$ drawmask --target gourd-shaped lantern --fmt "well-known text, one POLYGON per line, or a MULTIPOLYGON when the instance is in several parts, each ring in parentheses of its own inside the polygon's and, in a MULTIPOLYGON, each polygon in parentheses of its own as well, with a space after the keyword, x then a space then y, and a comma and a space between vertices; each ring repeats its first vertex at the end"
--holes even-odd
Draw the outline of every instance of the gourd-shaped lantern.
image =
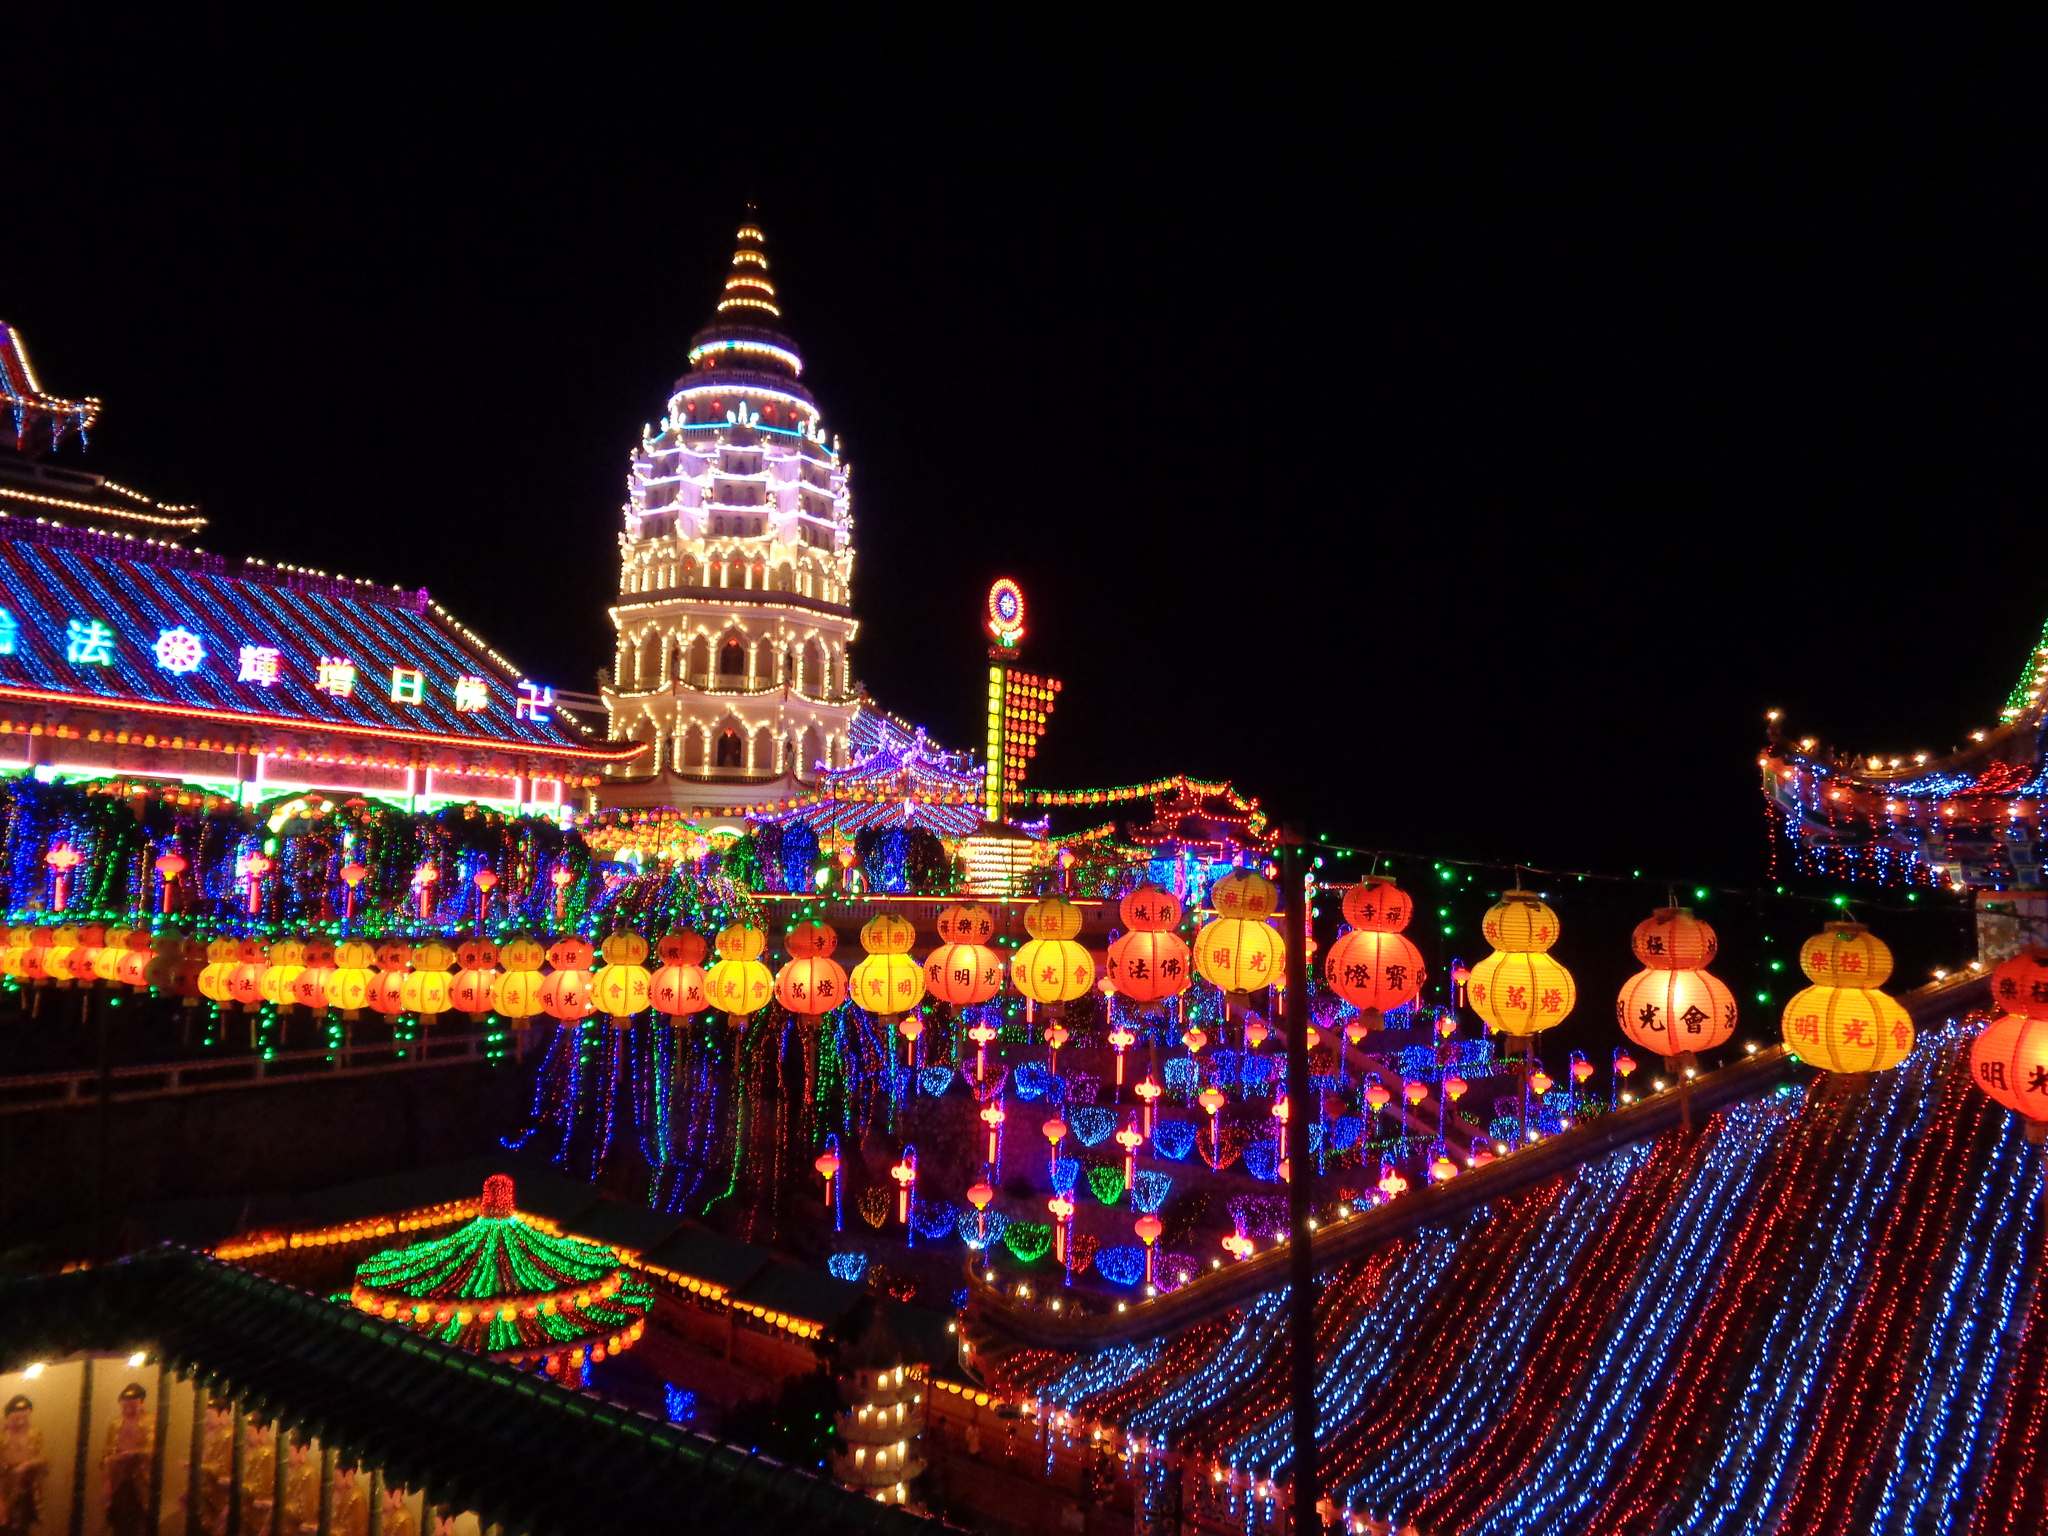
POLYGON ((291 998, 294 1005, 306 1008, 316 1014, 324 1013, 329 1005, 329 984, 335 970, 336 946, 332 941, 316 938, 305 941, 303 965, 291 982, 291 998))
POLYGON ((16 925, 7 930, 4 943, 0 943, 0 976, 19 978, 23 976, 22 963, 28 947, 31 930, 25 925, 16 925))
POLYGON ((1899 1064, 1910 1052, 1914 1042, 1914 1025, 1902 1005, 1878 988, 1890 976, 1894 962, 1889 948, 1860 924, 1836 921, 1801 946, 1800 965, 1812 984, 1791 998, 1784 1009, 1782 1025, 1785 1045, 1802 1059, 1833 1073, 1852 1074, 1884 1070, 1899 1064))
POLYGON ((125 927, 111 926, 105 930, 100 946, 94 951, 91 962, 91 973, 95 981, 105 984, 119 984, 118 968, 121 958, 127 951, 127 942, 133 930, 125 927))
POLYGON ((335 968, 327 983, 327 994, 330 1005, 340 1010, 344 1019, 355 1020, 368 1005, 370 989, 375 978, 371 969, 376 951, 368 941, 357 939, 343 941, 335 946, 335 968))
POLYGON ((395 940, 388 940, 376 946, 375 955, 378 969, 371 979, 368 992, 368 1005, 374 1011, 388 1017, 395 1017, 404 1011, 403 984, 411 965, 411 950, 409 945, 395 940))
POLYGON ((705 992, 712 1005, 729 1016, 736 1024, 765 1005, 774 992, 774 976, 760 960, 768 938, 762 929, 744 920, 727 925, 717 936, 718 961, 706 972, 705 992))
POLYGON ((827 924, 812 921, 795 924, 785 933, 785 943, 792 958, 776 973, 775 998, 788 1012, 814 1018, 841 1005, 848 996, 848 979, 845 971, 831 956, 838 943, 836 932, 827 924))
POLYGON ((228 990, 232 1000, 253 1011, 263 1002, 262 981, 267 964, 267 945, 260 940, 245 939, 238 945, 236 961, 229 975, 228 990))
POLYGON ((200 996, 198 980, 206 965, 206 947, 195 939, 189 939, 165 932, 154 939, 146 973, 146 983, 160 995, 177 997, 181 1007, 196 1007, 200 996))
POLYGON ((450 989, 451 1006, 475 1021, 480 1021, 494 1010, 500 976, 497 945, 486 938, 476 935, 456 947, 457 971, 450 989))
POLYGON ((1087 995, 1095 983, 1095 966, 1086 949, 1076 939, 1084 921, 1080 910, 1062 896, 1049 896, 1027 906, 1022 917, 1029 939, 1019 948, 1011 963, 1011 982, 1032 1003, 1049 1005, 1065 1003, 1087 995))
POLYGON ((552 968, 543 980, 540 997, 543 1011, 560 1022, 576 1022, 586 1018, 594 1011, 591 966, 595 952, 589 941, 573 935, 564 935, 547 950, 547 961, 552 968))
POLYGON ((621 930, 608 935, 599 949, 606 963, 596 974, 593 989, 595 1007, 609 1016, 616 1027, 625 1028, 631 1018, 649 1007, 651 999, 651 976, 644 964, 650 951, 646 939, 637 933, 621 930))
MULTIPOLYGON (((49 954, 54 942, 55 931, 42 928, 31 928, 22 962, 22 973, 25 978, 40 982, 52 979, 49 967, 49 954)), ((232 959, 232 945, 228 956, 232 959)))
POLYGON ((915 927, 901 915, 884 912, 864 923, 858 935, 866 956, 856 964, 849 981, 853 1000, 863 1009, 887 1019, 913 1009, 925 996, 924 970, 910 954, 915 941, 915 927))
POLYGON ((1664 908, 1636 927, 1633 937, 1634 952, 1645 968, 1623 985, 1617 1000, 1617 1021, 1626 1038, 1644 1049, 1676 1061, 1724 1046, 1734 1033, 1739 1012, 1731 990, 1704 968, 1719 945, 1712 927, 1684 908, 1664 908))
POLYGON ((1143 885, 1124 896, 1119 913, 1128 929, 1109 946, 1105 962, 1106 977, 1115 992, 1133 1003, 1146 1004, 1165 1000, 1183 993, 1194 979, 1189 947, 1176 931, 1184 910, 1179 898, 1155 885, 1143 885))
POLYGON ((238 944, 233 940, 222 936, 209 942, 206 949, 207 962, 200 973, 198 984, 200 995, 211 1002, 224 1005, 231 1000, 228 984, 238 953, 238 944))
POLYGON ((139 929, 125 930, 120 957, 115 966, 115 981, 136 990, 148 986, 148 971, 152 956, 152 941, 147 931, 139 929))
POLYGON ((520 1021, 535 1017, 544 1011, 543 993, 545 984, 540 969, 546 955, 545 947, 534 937, 519 935, 508 939, 498 946, 498 960, 503 970, 495 985, 495 1010, 506 1019, 520 1021))
POLYGON ((934 999, 962 1008, 993 999, 1002 986, 1004 961, 987 943, 993 935, 994 922, 986 908, 976 905, 955 905, 941 912, 937 925, 942 943, 925 958, 924 974, 927 990, 934 999))
POLYGON ((106 925, 94 923, 83 925, 77 929, 77 939, 67 957, 65 971, 70 981, 90 986, 96 978, 94 966, 99 953, 104 946, 106 925))
POLYGON ((2021 1116, 2029 1142, 2048 1140, 2048 948, 2018 954, 1995 967, 1992 980, 1992 1000, 2004 1010, 1980 1032, 1971 1046, 1971 1077, 1986 1094, 2021 1116))
POLYGON ((1200 975, 1235 1001, 1241 1001, 1254 992, 1283 981, 1285 942, 1278 931, 1264 919, 1218 916, 1199 930, 1194 950, 1195 964, 1200 975))
POLYGON ((708 951, 702 936, 687 930, 666 935, 658 941, 656 954, 660 964, 650 979, 649 1001, 660 1012, 677 1020, 705 1010, 709 1006, 702 963, 708 951))
POLYGON ((1344 916, 1351 926, 1333 943, 1325 961, 1325 979, 1335 992, 1358 1009, 1384 1012, 1415 1000, 1427 974, 1418 947, 1402 933, 1412 914, 1412 900, 1392 880, 1370 877, 1351 888, 1343 899, 1344 916))
POLYGON ((440 939, 430 939, 415 946, 412 955, 412 968, 401 977, 400 992, 405 1011, 417 1014, 429 1020, 449 1011, 452 1004, 452 979, 449 968, 455 962, 455 950, 440 939))
POLYGON ((1481 930, 1494 950, 1473 968, 1466 988, 1470 1004, 1490 1028, 1520 1041, 1561 1022, 1573 1008, 1577 992, 1570 971, 1546 952, 1557 938, 1559 927, 1555 913, 1534 892, 1510 889, 1485 916, 1481 930))
POLYGON ((305 967, 306 943, 295 939, 282 939, 272 945, 261 981, 261 994, 263 999, 281 1008, 289 1008, 297 1005, 292 986, 305 967))

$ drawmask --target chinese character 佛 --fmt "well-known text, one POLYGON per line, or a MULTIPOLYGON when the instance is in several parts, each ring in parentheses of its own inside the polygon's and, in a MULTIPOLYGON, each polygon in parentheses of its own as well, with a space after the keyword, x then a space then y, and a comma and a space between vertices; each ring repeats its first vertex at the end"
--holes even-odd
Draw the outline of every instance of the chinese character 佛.
POLYGON ((483 711, 489 703, 489 693, 487 681, 482 676, 457 676, 454 687, 454 707, 458 713, 471 713, 483 711))

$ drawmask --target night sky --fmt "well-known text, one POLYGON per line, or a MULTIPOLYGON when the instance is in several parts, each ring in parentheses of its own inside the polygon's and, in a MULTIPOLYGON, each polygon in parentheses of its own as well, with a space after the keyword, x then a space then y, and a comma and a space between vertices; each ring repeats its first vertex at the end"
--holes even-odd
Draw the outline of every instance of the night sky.
POLYGON ((1330 47, 1196 59, 1027 34, 931 38, 903 54, 747 14, 718 30, 591 33, 581 19, 463 26, 396 19, 321 38, 252 34, 226 20, 167 35, 111 24, 14 113, 53 131, 10 155, 0 315, 24 327, 47 386, 107 402, 89 464, 211 515, 205 546, 427 587, 534 675, 586 690, 608 656, 625 458, 710 310, 743 200, 757 198, 788 325, 855 470, 857 671, 882 702, 963 746, 980 735, 978 603, 994 575, 1018 575, 1034 606, 1026 663, 1067 679, 1036 782, 1080 786, 1185 770, 1229 776, 1314 832, 1394 847, 1753 882, 1763 871, 1754 761, 1764 707, 1852 747, 1938 751, 1992 720, 2042 623, 2042 215, 2034 83, 1902 38, 1896 49, 1787 55, 1767 72, 1682 51, 1547 67, 1516 48, 1423 61, 1330 47))

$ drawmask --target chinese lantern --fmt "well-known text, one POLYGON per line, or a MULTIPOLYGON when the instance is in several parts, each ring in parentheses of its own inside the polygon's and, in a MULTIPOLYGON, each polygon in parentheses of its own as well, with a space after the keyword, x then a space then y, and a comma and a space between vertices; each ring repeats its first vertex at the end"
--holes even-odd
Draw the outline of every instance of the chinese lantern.
POLYGON ((292 1002, 316 1014, 323 1013, 329 1005, 329 984, 335 970, 336 945, 324 939, 307 940, 304 947, 304 965, 291 983, 292 1002))
POLYGON ((759 958, 765 950, 767 937, 763 929, 743 921, 727 925, 717 936, 718 961, 706 972, 705 992, 712 1005, 728 1015, 735 1024, 764 1006, 774 992, 774 977, 759 958))
POLYGON ((136 929, 127 931, 122 947, 122 953, 116 965, 115 978, 118 983, 136 989, 144 988, 149 984, 148 972, 152 956, 152 945, 150 936, 146 931, 136 929))
POLYGON ((1210 904, 1219 917, 1261 921, 1275 912, 1279 905, 1278 891, 1271 882, 1256 872, 1239 869, 1217 881, 1210 892, 1210 904))
POLYGON ((1632 937, 1632 949, 1643 966, 1656 970, 1695 970, 1711 965, 1718 951, 1718 937, 1711 926, 1682 907, 1660 908, 1635 928, 1632 937))
POLYGON ((71 872, 83 861, 83 854, 66 843, 52 846, 44 856, 44 862, 53 872, 53 890, 51 910, 60 914, 65 909, 71 872))
POLYGON ((836 1138, 832 1138, 835 1145, 828 1146, 814 1161, 814 1167, 824 1180, 824 1203, 830 1209, 833 1204, 832 1194, 834 1181, 841 1167, 841 1159, 836 1147, 836 1138))
POLYGON ((590 966, 595 956, 594 947, 587 940, 574 936, 562 936, 549 947, 546 958, 551 969, 542 981, 540 995, 541 1010, 559 1022, 577 1022, 589 1017, 595 1011, 590 966))
POLYGON ((228 982, 238 951, 236 941, 225 938, 216 938, 208 943, 206 950, 207 963, 202 970, 198 979, 198 988, 202 997, 217 1004, 225 1004, 230 1001, 228 982))
POLYGON ((1558 935, 1556 914, 1532 892, 1507 891, 1485 917, 1482 930, 1494 950, 1473 968, 1467 986, 1469 1003, 1490 1028, 1520 1040, 1561 1023, 1575 1004, 1575 984, 1569 971, 1546 952, 1558 935))
POLYGON ((855 967, 849 980, 852 997, 862 1008, 886 1019, 915 1008, 925 995, 924 970, 909 953, 915 942, 915 927, 899 915, 884 912, 863 925, 858 935, 866 956, 855 967))
POLYGON ((499 977, 497 945, 480 936, 467 940, 456 948, 457 971, 450 992, 451 1005, 477 1022, 495 1009, 499 977))
POLYGON ((709 1007, 702 962, 708 952, 701 936, 686 930, 664 936, 657 944, 657 958, 662 962, 650 979, 650 1001, 658 1011, 674 1019, 686 1018, 709 1007))
POLYGON ((1359 1008, 1384 1012, 1415 1000, 1427 975, 1419 949, 1403 933, 1387 930, 1350 928, 1337 938, 1325 959, 1325 980, 1338 995, 1359 1008))
POLYGON ((189 867, 188 860, 174 849, 155 858, 153 866, 163 883, 161 910, 166 916, 173 910, 175 884, 178 878, 189 867))
POLYGON ((2022 1116, 2028 1140, 2038 1142, 2048 1136, 2048 949, 2019 954, 2001 963, 1993 972, 1992 993, 1994 1000, 2008 1010, 1990 1022, 1973 1041, 1970 1059, 1971 1077, 1987 1095, 2022 1116))
POLYGON ((1646 1050, 1673 1059, 1687 1053, 1717 1049, 1733 1036, 1738 1011, 1730 988, 1704 969, 1650 969, 1637 972, 1622 988, 1617 1001, 1617 1021, 1628 1040, 1646 1050))
POLYGON ((1890 949, 1860 924, 1832 923, 1802 946, 1799 963, 1813 984, 1789 999, 1782 1016, 1785 1045, 1801 1058, 1832 1072, 1847 1074, 1884 1070, 1898 1064, 1913 1049, 1914 1027, 1904 1008, 1878 987, 1892 972, 1890 949))
POLYGON ((776 975, 775 994, 778 1002, 790 1012, 807 1017, 817 1017, 839 1006, 847 998, 848 980, 845 970, 826 953, 790 959, 776 975))
POLYGON ((595 975, 592 994, 596 1009, 607 1014, 617 1026, 624 1027, 629 1018, 649 1008, 651 977, 644 964, 649 952, 647 941, 639 934, 621 930, 607 935, 600 949, 606 963, 595 975))
POLYGON ((327 992, 330 1005, 340 1009, 345 1019, 356 1019, 368 1004, 373 975, 370 969, 375 955, 374 947, 364 940, 347 940, 335 947, 335 968, 328 981, 327 992))
MULTIPOLYGON (((925 958, 923 969, 927 990, 934 999, 960 1008, 985 1002, 996 996, 1002 986, 1004 967, 1003 959, 984 943, 947 940, 925 958)), ((942 937, 947 931, 947 923, 943 915, 939 924, 942 937)), ((983 908, 951 908, 951 912, 966 910, 985 913, 983 908)))
POLYGON ((1281 934, 1261 918, 1217 917, 1201 927, 1195 945, 1195 964, 1202 977, 1231 997, 1238 1000, 1281 979, 1285 948, 1281 934))
POLYGON ((411 958, 413 967, 400 977, 400 997, 405 1011, 418 1014, 429 1020, 449 1010, 452 1002, 452 979, 449 970, 455 959, 454 949, 439 939, 429 939, 414 947, 411 958))
POLYGON ((1145 1266, 1145 1281, 1149 1288, 1154 1282, 1155 1245, 1164 1231, 1164 1223, 1155 1215, 1147 1213, 1138 1218, 1134 1224, 1134 1232, 1144 1246, 1145 1266))
POLYGON ((118 972, 121 959, 127 952, 127 943, 134 930, 123 927, 107 927, 91 962, 91 974, 96 981, 109 984, 118 984, 119 978, 118 972))
POLYGON ((296 1004, 293 988, 297 978, 305 967, 306 946, 302 941, 284 938, 271 947, 260 984, 262 999, 282 1008, 290 1008, 296 1004))
POLYGON ((160 994, 178 997, 181 1007, 196 1007, 200 996, 198 981, 206 965, 206 947, 197 941, 170 934, 161 934, 155 939, 146 975, 147 984, 160 994))
POLYGON ((1136 928, 1119 936, 1108 948, 1105 964, 1106 979, 1118 994, 1135 1004, 1149 1004, 1176 996, 1188 989, 1193 977, 1189 946, 1176 932, 1136 928))
POLYGON ((266 966, 267 946, 260 940, 246 939, 237 946, 237 957, 228 979, 228 991, 231 999, 248 1009, 255 1009, 263 1001, 262 980, 266 966))
POLYGON ((1445 1077, 1442 1082, 1442 1092, 1444 1097, 1452 1103, 1459 1101, 1470 1086, 1460 1075, 1453 1074, 1445 1077))
POLYGON ((521 1021, 532 1018, 544 1011, 543 999, 544 981, 539 970, 546 954, 539 940, 526 936, 515 936, 498 945, 498 958, 503 970, 495 985, 495 1010, 507 1019, 521 1021))
POLYGON ((793 924, 785 931, 784 942, 785 951, 794 959, 831 956, 837 948, 837 933, 829 925, 810 919, 793 924))
POLYGON ((387 941, 377 946, 375 952, 378 971, 371 979, 368 992, 368 1005, 374 1011, 393 1018, 404 1010, 402 991, 403 978, 411 963, 410 947, 401 942, 387 941))
POLYGON ((76 937, 65 958, 63 973, 66 980, 90 985, 95 978, 95 963, 99 952, 103 946, 106 930, 102 924, 85 924, 75 930, 76 937))
POLYGON ((1095 972, 1092 958, 1075 939, 1084 921, 1078 907, 1055 895, 1028 905, 1022 917, 1030 938, 1018 950, 1011 963, 1011 979, 1018 992, 1034 1003, 1048 1005, 1068 1002, 1085 995, 1094 986, 1095 972))
POLYGON ((937 931, 943 944, 986 945, 994 935, 994 920, 986 908, 977 904, 955 904, 942 910, 936 922, 937 931))
POLYGON ((1123 897, 1119 905, 1119 913, 1126 928, 1132 932, 1167 933, 1177 928, 1183 915, 1183 905, 1177 897, 1157 885, 1145 884, 1138 887, 1123 897))

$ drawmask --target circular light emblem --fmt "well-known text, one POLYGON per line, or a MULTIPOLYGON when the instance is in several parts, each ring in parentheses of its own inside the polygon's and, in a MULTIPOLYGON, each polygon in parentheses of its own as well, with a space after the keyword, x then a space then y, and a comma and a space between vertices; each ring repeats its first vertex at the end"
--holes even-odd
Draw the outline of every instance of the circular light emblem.
POLYGON ((1012 579, 1006 577, 995 581, 989 592, 987 610, 987 629, 997 643, 1006 647, 1014 647, 1024 634, 1025 603, 1021 587, 1012 579))

